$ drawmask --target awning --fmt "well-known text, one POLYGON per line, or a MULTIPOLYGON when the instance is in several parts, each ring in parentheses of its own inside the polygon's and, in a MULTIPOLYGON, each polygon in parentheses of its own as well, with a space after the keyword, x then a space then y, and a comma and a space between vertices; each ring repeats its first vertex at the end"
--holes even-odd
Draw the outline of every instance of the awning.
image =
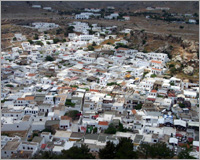
POLYGON ((136 80, 134 81, 141 79, 138 77, 134 79, 136 80))

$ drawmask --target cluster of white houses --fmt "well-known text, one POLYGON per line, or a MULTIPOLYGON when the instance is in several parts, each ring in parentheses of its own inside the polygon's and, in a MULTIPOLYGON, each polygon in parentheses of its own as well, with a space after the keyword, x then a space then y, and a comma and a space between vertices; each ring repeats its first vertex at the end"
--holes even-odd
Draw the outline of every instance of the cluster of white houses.
MULTIPOLYGON (((83 144, 87 144, 91 152, 97 152, 106 145, 106 142, 111 141, 115 144, 119 143, 120 137, 127 137, 132 139, 134 151, 143 142, 149 143, 164 142, 177 154, 177 149, 190 142, 192 147, 190 154, 198 158, 199 144, 199 84, 191 83, 186 79, 182 80, 175 77, 169 77, 165 74, 168 69, 166 63, 170 60, 166 53, 144 53, 137 50, 126 48, 120 48, 115 49, 118 43, 128 44, 128 41, 121 38, 116 35, 112 35, 112 29, 117 26, 102 28, 93 23, 92 28, 97 32, 93 35, 89 35, 88 29, 91 29, 87 23, 75 22, 69 26, 74 26, 74 33, 69 34, 68 42, 54 44, 49 35, 43 35, 39 36, 39 40, 43 42, 43 46, 31 44, 25 40, 21 33, 16 36, 18 41, 22 41, 22 47, 13 47, 10 52, 2 52, 1 63, 1 130, 2 134, 1 139, 1 158, 29 158, 41 151, 51 151, 59 154, 63 149, 67 150, 73 146, 80 146, 83 144), (130 131, 126 132, 118 132, 109 135, 104 133, 111 123, 116 126, 120 123, 130 131), (76 109, 77 115, 75 120, 66 113, 76 109), (92 45, 94 41, 98 47, 92 51, 87 50, 88 45, 92 45), (103 44, 104 40, 114 39, 115 44, 103 44), (44 61, 47 56, 53 57, 54 61, 44 61), (100 36, 103 32, 105 39, 100 36), (79 35, 75 32, 83 32, 79 35)), ((131 29, 124 29, 128 34, 131 29)))

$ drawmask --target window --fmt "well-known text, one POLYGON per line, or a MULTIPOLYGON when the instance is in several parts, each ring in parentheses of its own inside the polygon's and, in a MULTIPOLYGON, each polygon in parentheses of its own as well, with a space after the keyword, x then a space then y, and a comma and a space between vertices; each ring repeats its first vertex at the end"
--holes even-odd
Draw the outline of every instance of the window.
POLYGON ((6 151, 3 153, 7 154, 6 151))
POLYGON ((19 126, 16 127, 19 128, 19 126))

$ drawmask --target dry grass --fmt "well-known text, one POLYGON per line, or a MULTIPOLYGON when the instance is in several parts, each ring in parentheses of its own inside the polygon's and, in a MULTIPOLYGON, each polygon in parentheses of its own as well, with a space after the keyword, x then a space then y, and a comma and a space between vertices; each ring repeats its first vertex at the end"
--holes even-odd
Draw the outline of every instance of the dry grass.
POLYGON ((5 134, 9 136, 10 137, 18 136, 21 137, 25 138, 27 134, 27 131, 4 131, 0 133, 3 134, 1 135, 5 134))

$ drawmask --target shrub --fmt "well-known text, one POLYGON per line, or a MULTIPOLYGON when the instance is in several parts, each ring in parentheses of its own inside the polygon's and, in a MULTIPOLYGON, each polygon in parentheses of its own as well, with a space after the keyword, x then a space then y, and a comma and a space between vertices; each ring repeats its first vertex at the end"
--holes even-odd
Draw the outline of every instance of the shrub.
POLYGON ((173 74, 174 73, 176 73, 176 71, 175 67, 171 67, 173 68, 170 68, 170 72, 173 74))
POLYGON ((144 40, 142 41, 143 45, 146 43, 146 40, 144 40))
POLYGON ((107 83, 107 86, 118 85, 116 82, 110 82, 112 83, 107 83))
POLYGON ((15 37, 14 36, 13 41, 16 41, 18 39, 15 37))
POLYGON ((97 128, 96 126, 93 130, 93 133, 97 133, 97 128))
POLYGON ((63 39, 62 42, 66 42, 66 39, 63 39))
POLYGON ((35 43, 31 40, 29 40, 27 41, 31 44, 35 43))
POLYGON ((44 44, 40 41, 36 41, 35 44, 38 45, 43 46, 44 44))
POLYGON ((6 87, 15 87, 13 85, 9 84, 7 84, 6 87))
POLYGON ((152 78, 156 77, 158 77, 154 74, 151 75, 152 78))
POLYGON ((136 110, 140 110, 142 108, 142 104, 138 104, 135 108, 136 110))
POLYGON ((70 106, 74 107, 75 105, 75 103, 72 103, 70 99, 66 99, 65 106, 70 106))
POLYGON ((93 41, 92 46, 96 46, 96 43, 94 42, 93 41))
POLYGON ((34 40, 38 40, 39 38, 37 34, 35 34, 34 39, 34 40))
POLYGON ((174 64, 170 64, 169 67, 170 68, 174 67, 174 64))
POLYGON ((53 38, 53 43, 55 44, 61 41, 57 38, 55 38, 54 40, 53 38))
POLYGON ((89 52, 90 51, 94 51, 94 47, 90 45, 88 47, 89 52))
POLYGON ((179 107, 181 108, 185 108, 185 104, 181 103, 179 103, 179 107))

